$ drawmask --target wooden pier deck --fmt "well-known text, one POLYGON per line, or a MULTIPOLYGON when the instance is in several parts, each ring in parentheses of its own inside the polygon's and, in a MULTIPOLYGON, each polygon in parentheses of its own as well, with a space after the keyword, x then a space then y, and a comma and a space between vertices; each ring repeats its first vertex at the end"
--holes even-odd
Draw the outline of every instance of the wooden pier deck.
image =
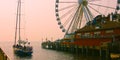
POLYGON ((10 60, 8 57, 0 47, 0 60, 10 60))

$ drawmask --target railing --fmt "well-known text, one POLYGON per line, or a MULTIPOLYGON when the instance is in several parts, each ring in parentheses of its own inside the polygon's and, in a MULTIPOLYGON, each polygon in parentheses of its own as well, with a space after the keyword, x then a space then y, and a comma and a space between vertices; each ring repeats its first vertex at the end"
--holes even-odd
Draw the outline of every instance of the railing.
POLYGON ((0 47, 0 60, 10 60, 8 57, 0 47))

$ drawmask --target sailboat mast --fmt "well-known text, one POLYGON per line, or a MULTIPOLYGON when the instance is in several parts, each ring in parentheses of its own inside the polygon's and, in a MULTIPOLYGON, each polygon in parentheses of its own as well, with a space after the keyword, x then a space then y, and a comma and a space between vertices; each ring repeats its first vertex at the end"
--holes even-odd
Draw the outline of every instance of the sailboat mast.
POLYGON ((21 33, 20 35, 21 27, 20 29, 21 25, 21 0, 19 0, 19 40, 21 40, 21 33))
POLYGON ((20 22, 21 18, 21 0, 18 0, 17 9, 16 21, 15 34, 15 38, 14 45, 16 45, 17 36, 18 34, 17 35, 18 32, 16 31, 19 31, 19 36, 18 36, 20 41, 21 37, 20 34, 21 36, 20 31, 20 26, 21 22, 20 24, 21 20, 20 22), (19 23, 19 30, 17 30, 18 28, 18 21, 19 23))

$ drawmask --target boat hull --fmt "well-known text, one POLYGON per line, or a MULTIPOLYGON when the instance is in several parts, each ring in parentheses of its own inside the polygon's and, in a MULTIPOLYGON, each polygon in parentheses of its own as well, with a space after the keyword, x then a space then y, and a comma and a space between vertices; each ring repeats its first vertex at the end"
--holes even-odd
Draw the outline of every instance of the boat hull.
POLYGON ((14 49, 14 53, 17 55, 22 56, 31 56, 33 52, 31 51, 25 51, 21 49, 13 48, 14 49))

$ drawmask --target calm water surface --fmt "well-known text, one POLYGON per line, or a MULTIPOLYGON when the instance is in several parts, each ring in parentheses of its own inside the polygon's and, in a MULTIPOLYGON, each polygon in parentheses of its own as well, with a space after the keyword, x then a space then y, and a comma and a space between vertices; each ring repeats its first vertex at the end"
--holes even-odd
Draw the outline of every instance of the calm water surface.
POLYGON ((10 59, 11 60, 101 60, 97 57, 87 57, 79 56, 74 54, 66 53, 68 52, 63 52, 52 50, 42 49, 41 47, 41 43, 38 41, 33 41, 35 42, 31 42, 31 44, 33 47, 33 52, 32 56, 22 57, 17 56, 13 53, 13 49, 12 48, 13 42, 0 42, 0 46, 8 56, 10 59))

